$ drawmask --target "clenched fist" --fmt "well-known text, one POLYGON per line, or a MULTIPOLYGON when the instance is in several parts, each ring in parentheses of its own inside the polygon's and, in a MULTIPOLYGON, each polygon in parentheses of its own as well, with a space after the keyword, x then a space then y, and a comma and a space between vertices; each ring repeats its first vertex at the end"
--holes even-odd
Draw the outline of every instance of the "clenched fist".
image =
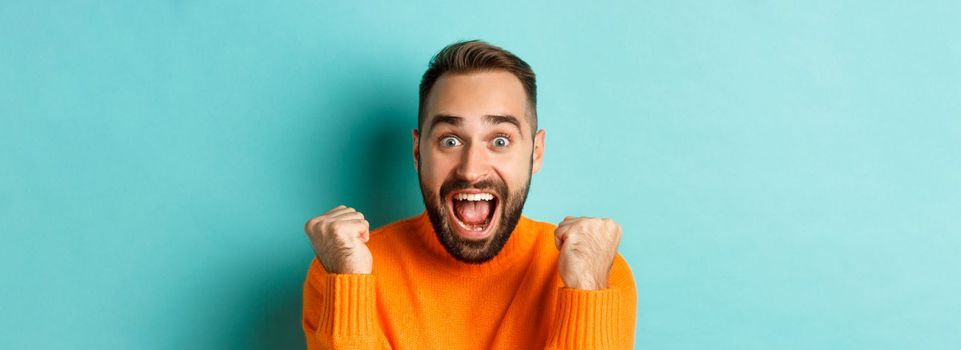
POLYGON ((560 252, 558 266, 561 277, 566 287, 575 289, 588 290, 597 290, 607 288, 608 276, 617 252, 617 248, 622 234, 621 227, 611 219, 602 218, 572 217, 568 216, 555 228, 555 243, 560 252))
POLYGON ((305 231, 312 244, 315 254, 328 273, 345 274, 370 274, 372 270, 372 255, 366 244, 369 239, 369 223, 361 213, 352 208, 340 205, 321 215, 310 219, 305 225, 305 231))

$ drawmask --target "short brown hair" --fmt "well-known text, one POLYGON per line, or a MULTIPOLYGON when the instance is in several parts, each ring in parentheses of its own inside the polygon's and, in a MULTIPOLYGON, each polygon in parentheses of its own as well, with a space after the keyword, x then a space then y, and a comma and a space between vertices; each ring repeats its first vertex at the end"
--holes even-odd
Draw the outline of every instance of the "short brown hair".
POLYGON ((480 40, 470 40, 457 42, 446 46, 431 59, 428 68, 421 79, 418 118, 418 130, 421 130, 426 119, 425 110, 427 97, 438 78, 445 73, 468 73, 477 71, 502 70, 511 73, 519 79, 523 86, 527 96, 532 134, 536 133, 537 127, 536 100, 536 81, 534 72, 526 62, 508 51, 480 40))

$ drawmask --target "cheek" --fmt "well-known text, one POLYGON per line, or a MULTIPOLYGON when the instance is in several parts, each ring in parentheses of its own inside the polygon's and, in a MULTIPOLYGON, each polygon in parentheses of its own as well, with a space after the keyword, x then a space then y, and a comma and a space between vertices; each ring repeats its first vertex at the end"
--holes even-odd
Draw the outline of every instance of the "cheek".
POLYGON ((503 162, 501 166, 496 167, 497 171, 501 177, 506 183, 511 191, 516 191, 527 183, 531 165, 529 159, 523 157, 511 159, 509 162, 503 162))
POLYGON ((444 157, 428 154, 424 154, 424 156, 421 160, 421 176, 426 184, 430 185, 431 188, 439 189, 441 185, 456 166, 456 163, 452 162, 444 157))

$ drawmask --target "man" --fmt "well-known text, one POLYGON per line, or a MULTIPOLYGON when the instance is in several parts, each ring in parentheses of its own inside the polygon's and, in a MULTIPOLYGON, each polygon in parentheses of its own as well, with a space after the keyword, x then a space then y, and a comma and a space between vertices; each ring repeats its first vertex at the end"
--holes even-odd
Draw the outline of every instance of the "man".
POLYGON ((309 220, 304 226, 317 257, 310 266, 304 287, 303 327, 309 349, 349 348, 354 349, 503 349, 632 348, 637 291, 627 263, 617 253, 622 228, 609 219, 568 216, 556 226, 521 216, 532 174, 541 168, 546 132, 537 129, 535 76, 528 64, 509 52, 481 41, 466 41, 447 46, 433 58, 421 81, 418 126, 413 132, 413 156, 426 209, 419 215, 387 225, 371 232, 363 214, 343 204, 309 220))

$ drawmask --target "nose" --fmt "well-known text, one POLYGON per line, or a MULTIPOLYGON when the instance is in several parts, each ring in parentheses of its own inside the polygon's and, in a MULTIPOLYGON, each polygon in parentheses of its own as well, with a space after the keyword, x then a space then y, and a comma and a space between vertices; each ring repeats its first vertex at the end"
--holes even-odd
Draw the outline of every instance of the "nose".
POLYGON ((482 145, 472 145, 470 144, 466 146, 459 165, 457 168, 457 174, 463 179, 471 183, 476 182, 484 177, 487 173, 490 167, 489 166, 487 155, 482 145))

